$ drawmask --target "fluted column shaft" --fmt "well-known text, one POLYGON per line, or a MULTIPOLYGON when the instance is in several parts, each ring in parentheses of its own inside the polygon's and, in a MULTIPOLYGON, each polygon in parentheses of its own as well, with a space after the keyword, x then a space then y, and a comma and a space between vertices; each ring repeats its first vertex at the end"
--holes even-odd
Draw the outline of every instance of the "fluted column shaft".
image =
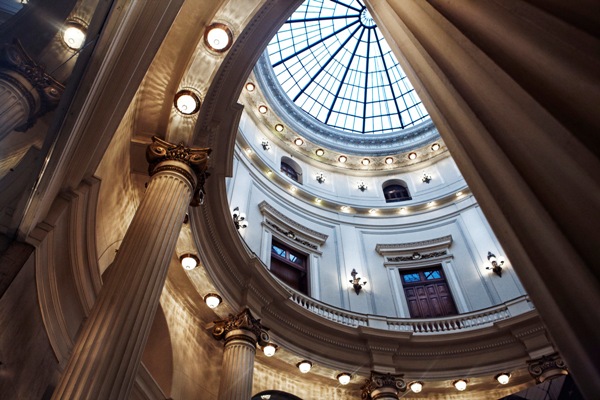
POLYGON ((67 367, 52 399, 127 399, 132 387, 157 307, 182 224, 196 184, 197 175, 190 165, 189 159, 197 157, 182 146, 174 146, 161 140, 148 150, 152 176, 143 199, 135 215, 119 249, 110 273, 77 340, 67 367))
POLYGON ((235 400, 250 399, 252 395, 253 372, 256 349, 256 336, 250 331, 243 329, 239 329, 230 332, 226 335, 224 349, 221 377, 219 389, 219 400, 235 400))
POLYGON ((3 121, 0 125, 0 141, 16 128, 26 123, 35 106, 35 100, 24 85, 4 71, 0 71, 0 121, 3 121))

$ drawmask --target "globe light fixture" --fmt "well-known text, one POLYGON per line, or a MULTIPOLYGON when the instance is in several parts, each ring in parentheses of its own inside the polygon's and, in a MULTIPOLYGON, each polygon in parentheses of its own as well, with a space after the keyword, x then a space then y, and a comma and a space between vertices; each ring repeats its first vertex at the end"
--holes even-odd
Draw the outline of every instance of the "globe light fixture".
POLYGON ((180 260, 182 267, 186 270, 192 270, 196 268, 199 262, 199 260, 197 256, 193 254, 189 253, 180 256, 180 260))
POLYGON ((252 92, 256 89, 256 85, 252 82, 247 82, 249 83, 246 83, 245 87, 248 92, 252 92))
POLYGON ((86 29, 83 24, 76 22, 72 21, 67 23, 63 32, 63 41, 69 48, 74 50, 78 50, 82 48, 84 44, 86 36, 86 29))
POLYGON ((196 113, 199 111, 201 103, 199 98, 197 94, 192 91, 188 89, 183 89, 178 92, 175 96, 174 101, 174 105, 177 110, 182 114, 187 115, 191 115, 196 113))
POLYGON ((409 152, 408 158, 411 160, 415 160, 417 158, 417 154, 415 152, 411 152, 410 154, 409 152))
POLYGON ((213 309, 220 305, 221 301, 222 303, 222 298, 218 295, 214 293, 208 293, 204 298, 205 303, 209 308, 213 309))
POLYGON ((341 155, 338 157, 338 161, 341 163, 345 163, 347 161, 347 157, 345 155, 341 155))
POLYGON ((325 152, 323 149, 317 149, 315 152, 317 156, 323 156, 325 152))
POLYGON ((258 107, 258 111, 262 114, 266 114, 268 111, 268 107, 264 105, 261 105, 258 107))
POLYGON ((233 42, 233 35, 231 31, 228 26, 222 23, 214 23, 206 28, 204 37, 205 43, 211 50, 218 52, 224 52, 228 50, 231 46, 233 42))
POLYGON ((392 157, 386 157, 385 160, 385 164, 389 165, 393 164, 394 160, 392 157))
POLYGON ((275 126, 275 130, 278 132, 283 132, 284 128, 285 127, 281 124, 276 124, 275 126))
POLYGON ((271 357, 275 354, 277 350, 277 346, 275 344, 271 343, 267 343, 263 348, 263 352, 265 356, 270 357, 271 357))
POLYGON ((297 364, 298 369, 299 367, 300 372, 304 374, 309 372, 311 369, 313 364, 310 361, 304 360, 297 364))
POLYGON ((361 160, 361 164, 365 166, 368 166, 370 164, 370 160, 367 158, 365 158, 361 160))
POLYGON ((294 144, 296 144, 298 146, 302 146, 304 143, 303 139, 299 138, 297 138, 294 140, 294 144))
POLYGON ((467 386, 467 381, 463 379, 460 379, 453 382, 454 387, 459 391, 463 391, 466 390, 467 386))
POLYGON ((351 380, 351 375, 345 372, 344 372, 337 375, 338 382, 342 385, 347 385, 351 380))
POLYGON ((505 372, 498 374, 495 378, 500 384, 504 385, 508 383, 510 379, 511 376, 510 373, 505 372))
POLYGON ((422 390, 423 386, 423 382, 417 381, 410 383, 409 386, 410 390, 415 393, 420 393, 422 390))
POLYGON ((431 150, 436 151, 440 149, 441 147, 439 143, 435 143, 431 146, 431 150))

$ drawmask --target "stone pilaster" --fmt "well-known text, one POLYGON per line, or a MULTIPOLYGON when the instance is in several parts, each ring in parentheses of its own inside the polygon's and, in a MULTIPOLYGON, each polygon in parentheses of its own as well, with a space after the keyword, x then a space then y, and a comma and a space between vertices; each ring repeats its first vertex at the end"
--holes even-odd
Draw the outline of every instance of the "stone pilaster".
POLYGON ((228 319, 217 321, 213 331, 213 336, 218 340, 225 340, 219 394, 219 400, 243 400, 251 398, 254 363, 257 342, 264 346, 270 340, 266 329, 260 324, 260 320, 256 320, 247 308, 235 316, 230 315, 228 319))
POLYGON ((369 379, 367 379, 362 389, 361 396, 363 400, 398 400, 401 393, 406 391, 406 384, 401 375, 387 373, 385 374, 372 371, 369 379))
POLYGON ((13 44, 6 44, 0 47, 0 119, 3 123, 0 127, 0 141, 13 130, 25 131, 33 125, 37 118, 56 107, 64 89, 63 85, 56 81, 44 71, 44 68, 33 61, 16 40, 13 44))
POLYGON ((210 149, 191 149, 176 145, 154 138, 154 142, 149 147, 147 154, 152 176, 143 199, 128 229, 113 264, 111 273, 104 285, 78 338, 65 371, 52 399, 127 399, 131 390, 156 310, 186 211, 197 186, 198 176, 204 176, 210 149))

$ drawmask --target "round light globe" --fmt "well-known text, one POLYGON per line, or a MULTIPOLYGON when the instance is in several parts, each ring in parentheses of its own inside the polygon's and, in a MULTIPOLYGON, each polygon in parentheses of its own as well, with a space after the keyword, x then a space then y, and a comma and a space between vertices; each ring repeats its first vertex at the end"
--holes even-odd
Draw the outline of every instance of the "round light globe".
POLYGON ((63 35, 63 39, 66 45, 70 48, 74 50, 79 50, 83 45, 85 41, 86 35, 85 30, 82 25, 76 24, 78 25, 70 25, 64 30, 63 35))
POLYGON ((508 373, 502 373, 498 375, 497 374, 496 379, 500 384, 504 385, 508 383, 510 379, 510 374, 508 373))
POLYGON ((227 26, 223 24, 216 23, 209 27, 205 36, 207 45, 213 50, 220 52, 226 51, 231 45, 232 41, 232 36, 231 32, 227 26))
POLYGON ((462 391, 466 390, 467 386, 467 382, 465 380, 461 379, 454 381, 453 384, 458 391, 462 391))
POLYGON ((180 257, 180 261, 182 266, 185 270, 192 270, 196 268, 199 262, 199 260, 195 255, 191 254, 185 254, 180 257))
POLYGON ((276 348, 274 344, 269 343, 263 347, 263 351, 264 355, 268 357, 272 357, 276 352, 276 348))
POLYGON ((409 386, 411 391, 415 393, 419 393, 421 392, 423 387, 423 383, 418 381, 414 382, 411 382, 409 386))
POLYGON ((220 296, 211 292, 204 297, 204 300, 207 306, 212 309, 216 308, 221 302, 222 300, 220 296))
POLYGON ((312 366, 312 364, 310 361, 304 360, 303 360, 297 365, 301 373, 307 373, 311 370, 312 366))
POLYGON ((350 382, 351 378, 351 375, 347 373, 340 373, 337 377, 338 380, 341 385, 346 385, 350 382))

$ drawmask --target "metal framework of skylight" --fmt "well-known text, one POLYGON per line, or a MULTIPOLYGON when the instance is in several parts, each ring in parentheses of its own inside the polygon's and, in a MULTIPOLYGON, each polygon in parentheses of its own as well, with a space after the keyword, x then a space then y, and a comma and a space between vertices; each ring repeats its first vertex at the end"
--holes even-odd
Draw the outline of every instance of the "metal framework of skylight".
POLYGON ((269 44, 268 49, 270 61, 276 76, 283 89, 294 103, 321 122, 344 131, 361 134, 377 134, 397 131, 424 121, 429 117, 422 103, 365 6, 361 0, 307 0, 292 15, 269 44))

